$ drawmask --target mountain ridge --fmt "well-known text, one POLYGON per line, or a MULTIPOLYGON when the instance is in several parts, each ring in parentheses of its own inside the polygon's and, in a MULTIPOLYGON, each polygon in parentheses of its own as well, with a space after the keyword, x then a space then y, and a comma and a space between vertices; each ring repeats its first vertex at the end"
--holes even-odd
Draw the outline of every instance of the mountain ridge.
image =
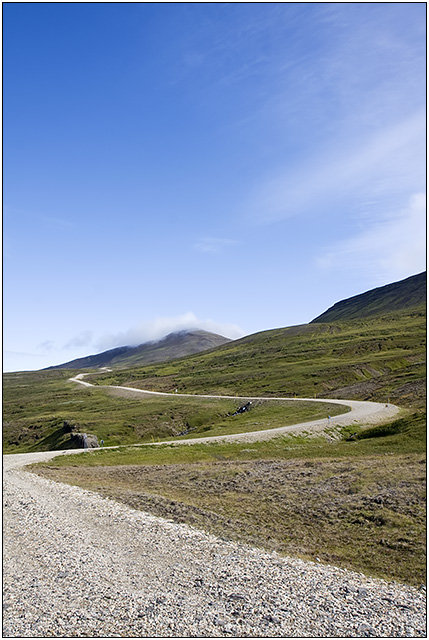
POLYGON ((172 332, 159 340, 149 341, 136 346, 123 346, 110 349, 100 353, 75 359, 58 365, 47 367, 46 370, 59 369, 74 369, 97 368, 109 366, 135 366, 160 362, 166 362, 173 359, 195 354, 220 346, 230 341, 230 339, 214 333, 198 329, 172 332))
POLYGON ((426 302, 426 271, 409 277, 402 280, 375 288, 354 296, 341 300, 330 307, 324 312, 311 321, 311 323, 319 323, 362 318, 381 313, 416 307, 426 302))
MULTIPOLYGON (((197 393, 231 395, 256 394, 266 396, 337 397, 387 402, 389 398, 406 406, 424 406, 426 390, 426 304, 425 272, 375 290, 379 304, 362 294, 358 299, 362 305, 362 313, 355 319, 345 315, 339 320, 322 321, 324 314, 311 323, 262 331, 230 342, 203 354, 176 360, 166 365, 160 362, 147 367, 133 367, 95 376, 92 380, 95 384, 108 384, 128 386, 171 393, 176 388, 182 393, 197 393)), ((355 304, 348 312, 357 313, 355 304)), ((346 305, 347 301, 341 301, 340 305, 346 305)))
MULTIPOLYGON (((136 346, 123 346, 46 368, 49 369, 74 369, 97 368, 112 366, 118 368, 128 368, 166 362, 224 346, 232 342, 236 344, 252 341, 258 336, 268 335, 271 330, 267 330, 248 335, 234 341, 217 334, 198 329, 190 329, 171 333, 159 340, 146 342, 136 346)), ((308 323, 279 329, 289 336, 311 332, 318 326, 328 323, 356 320, 385 313, 411 309, 423 305, 426 301, 426 271, 399 281, 385 285, 339 301, 308 323)))

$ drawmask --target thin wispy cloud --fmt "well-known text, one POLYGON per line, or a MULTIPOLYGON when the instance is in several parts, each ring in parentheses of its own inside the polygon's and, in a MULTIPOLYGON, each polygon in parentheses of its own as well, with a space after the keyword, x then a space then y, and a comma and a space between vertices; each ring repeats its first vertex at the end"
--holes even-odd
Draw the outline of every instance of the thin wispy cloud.
POLYGON ((159 317, 149 322, 142 323, 122 332, 106 335, 96 342, 96 348, 100 350, 105 350, 120 346, 133 346, 150 341, 158 340, 173 332, 194 329, 201 329, 215 333, 234 339, 241 337, 246 333, 236 324, 217 322, 210 319, 200 319, 193 312, 189 311, 181 315, 170 317, 159 317))
POLYGON ((40 353, 35 353, 20 351, 9 350, 5 350, 4 349, 3 354, 5 357, 12 356, 27 357, 36 358, 40 358, 40 353))
MULTIPOLYGON (((258 98, 250 101, 238 124, 244 130, 261 122, 272 136, 272 148, 279 140, 277 153, 266 152, 266 165, 242 199, 241 216, 248 222, 267 224, 303 215, 326 215, 334 223, 339 211, 348 216, 364 215, 369 202, 371 216, 380 215, 398 199, 404 206, 412 194, 425 188, 425 121, 424 58, 421 45, 424 29, 406 30, 398 27, 400 14, 407 19, 405 12, 394 7, 387 11, 381 6, 320 4, 308 12, 304 7, 292 12, 296 24, 285 40, 293 50, 292 56, 288 47, 278 48, 274 57, 261 64, 262 82, 258 84, 258 98), (309 39, 314 31, 317 36, 309 48, 309 39), (273 125, 266 128, 267 120, 273 125)), ((274 42, 285 30, 284 15, 281 10, 269 27, 273 32, 274 42)))
POLYGON ((247 209, 249 217, 259 223, 270 223, 304 214, 318 214, 322 209, 346 199, 348 212, 362 209, 362 203, 379 203, 381 198, 394 199, 401 193, 412 193, 424 185, 425 166, 421 161, 425 137, 425 115, 420 111, 389 128, 380 131, 358 144, 344 148, 328 149, 296 168, 285 169, 283 173, 266 182, 252 194, 247 209))
POLYGON ((228 238, 210 237, 206 237, 200 239, 195 243, 194 248, 198 251, 202 253, 212 254, 216 254, 221 252, 226 249, 229 249, 239 244, 238 240, 228 238))
POLYGON ((355 236, 328 248, 324 254, 319 256, 316 261, 317 266, 327 272, 340 269, 344 272, 357 270, 368 273, 381 284, 419 272, 425 269, 426 259, 426 200, 424 192, 412 195, 407 207, 395 213, 388 214, 382 219, 373 224, 369 224, 355 236))
POLYGON ((51 340, 47 340, 37 345, 39 346, 35 347, 43 353, 47 353, 55 350, 56 348, 55 342, 51 340))
POLYGON ((93 337, 93 332, 89 330, 86 330, 81 332, 75 336, 66 343, 63 348, 66 349, 73 349, 88 346, 92 343, 93 337))

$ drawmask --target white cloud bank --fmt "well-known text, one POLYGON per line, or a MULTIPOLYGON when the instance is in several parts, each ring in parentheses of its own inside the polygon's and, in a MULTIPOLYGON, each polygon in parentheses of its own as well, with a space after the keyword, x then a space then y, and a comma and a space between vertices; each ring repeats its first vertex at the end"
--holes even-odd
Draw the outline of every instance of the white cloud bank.
POLYGON ((403 278, 422 271, 426 268, 426 199, 424 193, 416 193, 411 197, 407 206, 398 212, 386 216, 382 219, 364 229, 354 237, 330 247, 325 254, 316 259, 318 266, 324 269, 358 270, 370 273, 383 283, 403 278))
POLYGON ((236 339, 246 334, 238 325, 227 323, 221 323, 208 319, 203 320, 198 318, 193 312, 189 312, 173 317, 160 317, 156 318, 152 321, 140 324, 120 333, 107 335, 103 336, 95 345, 98 350, 105 350, 123 345, 134 346, 146 342, 160 339, 173 332, 190 329, 201 329, 222 335, 229 338, 236 339))

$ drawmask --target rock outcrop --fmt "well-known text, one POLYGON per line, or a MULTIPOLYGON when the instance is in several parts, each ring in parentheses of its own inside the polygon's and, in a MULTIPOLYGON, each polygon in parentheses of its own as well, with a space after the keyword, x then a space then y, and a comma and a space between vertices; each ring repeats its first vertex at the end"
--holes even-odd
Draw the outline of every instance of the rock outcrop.
POLYGON ((79 427, 78 425, 74 425, 68 422, 69 421, 64 421, 63 425, 63 429, 66 433, 70 433, 70 439, 68 443, 70 445, 70 448, 95 448, 99 447, 98 439, 96 435, 82 432, 76 431, 79 427))

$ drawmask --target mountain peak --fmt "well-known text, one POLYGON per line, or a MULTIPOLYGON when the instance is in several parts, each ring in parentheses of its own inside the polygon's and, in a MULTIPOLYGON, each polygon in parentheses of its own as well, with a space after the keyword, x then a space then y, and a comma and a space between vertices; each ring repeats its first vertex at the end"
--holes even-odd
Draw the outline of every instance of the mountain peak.
POLYGON ((98 368, 107 366, 130 367, 171 360, 214 348, 230 341, 230 339, 211 332, 199 329, 186 329, 171 333, 158 340, 149 341, 136 346, 123 346, 85 357, 76 359, 62 364, 50 367, 48 369, 68 369, 98 368))
POLYGON ((376 288, 363 293, 338 302, 314 319, 311 323, 319 323, 343 320, 349 320, 402 309, 416 307, 426 303, 426 271, 400 281, 376 288))

